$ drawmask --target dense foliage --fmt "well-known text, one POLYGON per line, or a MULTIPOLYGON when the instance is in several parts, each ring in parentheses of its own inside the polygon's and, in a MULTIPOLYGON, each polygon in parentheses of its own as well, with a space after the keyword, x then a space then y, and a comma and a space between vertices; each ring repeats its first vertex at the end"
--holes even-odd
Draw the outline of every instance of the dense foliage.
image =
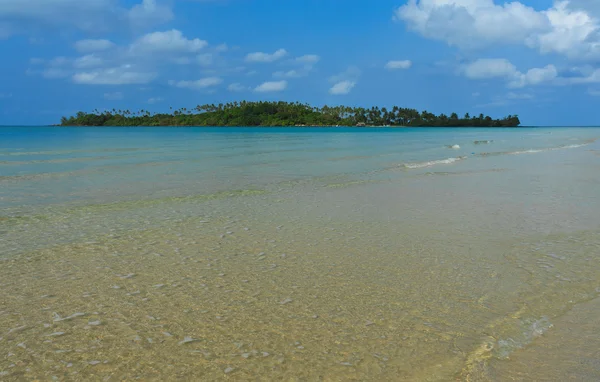
POLYGON ((96 110, 91 113, 79 112, 74 116, 62 118, 61 125, 68 126, 337 126, 403 126, 424 127, 428 126, 445 127, 515 127, 520 125, 519 117, 510 115, 501 119, 493 119, 482 114, 478 116, 471 116, 467 113, 462 119, 456 113, 435 115, 426 111, 420 112, 414 109, 394 107, 390 109, 374 107, 369 108, 337 106, 333 107, 324 106, 320 108, 300 103, 274 102, 249 102, 243 101, 216 105, 204 105, 189 109, 184 108, 174 111, 170 114, 153 114, 148 111, 131 112, 127 110, 116 110, 101 112, 96 110))

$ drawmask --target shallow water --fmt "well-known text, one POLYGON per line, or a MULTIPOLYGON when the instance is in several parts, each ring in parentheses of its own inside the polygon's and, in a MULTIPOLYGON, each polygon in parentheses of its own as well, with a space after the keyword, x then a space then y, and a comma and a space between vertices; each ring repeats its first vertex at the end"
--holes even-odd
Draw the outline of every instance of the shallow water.
POLYGON ((600 274, 600 143, 600 129, 398 129, 0 128, 0 374, 3 380, 154 380, 189 379, 501 381, 506 380, 597 380, 600 373, 598 353, 600 274))

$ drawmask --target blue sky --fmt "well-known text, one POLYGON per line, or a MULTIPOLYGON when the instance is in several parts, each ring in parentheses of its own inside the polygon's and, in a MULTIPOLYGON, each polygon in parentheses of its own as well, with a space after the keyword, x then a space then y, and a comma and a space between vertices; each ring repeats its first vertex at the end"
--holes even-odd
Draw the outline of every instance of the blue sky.
POLYGON ((547 1, 439 0, 304 0, 0 0, 0 124, 56 124, 61 116, 96 109, 118 109, 168 111, 171 105, 175 108, 240 100, 279 100, 307 102, 316 105, 403 106, 438 113, 482 113, 497 117, 516 113, 526 125, 600 124, 600 118, 592 112, 600 99, 600 0, 547 1))

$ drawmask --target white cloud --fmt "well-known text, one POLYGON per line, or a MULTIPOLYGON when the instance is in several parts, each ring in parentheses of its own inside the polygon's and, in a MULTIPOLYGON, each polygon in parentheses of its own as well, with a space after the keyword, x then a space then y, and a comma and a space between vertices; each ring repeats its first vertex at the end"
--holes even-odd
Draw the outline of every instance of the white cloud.
POLYGON ((594 83, 600 83, 600 69, 596 69, 589 71, 581 71, 581 76, 561 78, 558 79, 558 84, 561 85, 589 84, 594 83))
POLYGON ((207 77, 198 80, 192 81, 170 81, 169 84, 176 87, 180 88, 195 89, 193 90, 203 89, 219 85, 224 81, 218 77, 207 77))
POLYGON ((248 62, 255 62, 268 63, 276 61, 286 56, 288 52, 284 49, 280 49, 275 52, 271 54, 260 52, 251 53, 246 56, 245 60, 248 62))
POLYGON ((570 4, 576 5, 578 1, 556 1, 554 7, 544 12, 550 22, 551 28, 536 36, 532 40, 528 45, 536 47, 543 53, 559 53, 571 58, 581 57, 585 58, 590 57, 598 57, 600 53, 600 37, 598 33, 600 28, 599 20, 583 9, 573 9, 569 8, 570 4))
POLYGON ((145 84, 151 82, 156 77, 156 73, 137 71, 132 68, 131 65, 123 65, 123 66, 112 68, 99 69, 94 71, 76 73, 72 77, 73 82, 78 84, 95 85, 113 85, 136 84, 145 84))
POLYGON ((296 78, 305 76, 308 74, 305 70, 304 72, 296 70, 290 70, 288 71, 278 71, 273 73, 273 76, 277 78, 296 78))
POLYGON ((112 42, 105 39, 88 39, 84 40, 77 41, 74 45, 76 50, 82 53, 90 53, 104 51, 110 49, 116 45, 112 42))
POLYGON ((536 85, 552 81, 558 77, 558 71, 554 65, 548 65, 542 68, 533 68, 524 73, 518 73, 517 75, 518 79, 508 84, 511 87, 523 87, 529 85, 536 85))
POLYGON ((329 93, 333 95, 345 95, 349 93, 355 87, 356 83, 357 82, 346 80, 334 84, 329 90, 329 93))
POLYGON ((399 7, 395 13, 395 19, 403 21, 413 30, 428 38, 444 41, 450 45, 466 48, 473 48, 491 46, 498 44, 521 44, 544 53, 558 53, 571 58, 588 59, 600 57, 600 19, 593 14, 600 15, 600 8, 597 1, 579 0, 555 0, 552 6, 544 10, 537 10, 518 1, 497 4, 492 0, 410 0, 404 5, 399 7))
POLYGON ((286 89, 287 87, 287 81, 283 80, 281 81, 277 81, 265 82, 258 86, 253 90, 256 92, 273 92, 282 91, 286 89))
POLYGON ((309 55, 305 55, 300 57, 298 57, 294 60, 299 63, 306 64, 315 64, 320 61, 320 57, 318 55, 310 54, 309 55))
POLYGON ((174 29, 173 30, 161 32, 155 32, 147 34, 138 39, 131 45, 130 50, 133 53, 192 53, 197 52, 208 45, 206 41, 197 38, 193 39, 188 39, 184 37, 181 31, 174 29))
POLYGON ((283 70, 277 71, 273 73, 273 77, 278 78, 298 78, 308 76, 313 69, 315 64, 320 61, 320 57, 318 55, 310 54, 286 60, 284 64, 289 65, 294 67, 294 69, 283 70))
POLYGON ((558 77, 558 71, 554 65, 548 65, 542 68, 533 68, 524 73, 520 72, 511 62, 505 59, 479 59, 463 67, 463 73, 467 78, 474 79, 502 78, 508 81, 508 86, 514 88, 519 88, 530 85, 536 85, 544 83, 550 83, 558 77))
POLYGON ((334 85, 329 89, 329 93, 333 95, 344 95, 349 93, 356 85, 361 74, 360 69, 354 66, 350 66, 343 72, 336 75, 330 77, 329 80, 334 85))
POLYGON ((123 93, 119 92, 116 92, 112 93, 104 93, 104 99, 109 100, 122 100, 124 97, 123 93))
POLYGON ((479 59, 465 66, 464 71, 465 76, 471 79, 482 79, 498 77, 513 77, 517 72, 516 67, 509 61, 505 59, 479 59))
POLYGON ((385 68, 389 70, 404 69, 408 69, 412 66, 412 62, 409 60, 399 60, 395 61, 390 61, 386 63, 385 68))
POLYGON ((104 64, 104 60, 93 54, 89 54, 91 55, 86 55, 78 58, 74 61, 73 66, 76 68, 90 68, 99 67, 103 65, 104 64))
POLYGON ((521 43, 535 32, 542 30, 547 24, 547 18, 533 9, 517 2, 501 5, 494 4, 493 0, 409 0, 406 4, 398 8, 395 13, 395 17, 406 22, 410 28, 427 37, 445 41, 451 45, 470 47, 499 42, 517 42, 521 43))
POLYGON ((248 88, 244 86, 239 83, 233 83, 229 85, 227 89, 232 92, 239 92, 247 90, 248 88))
POLYGON ((131 24, 135 28, 143 28, 150 25, 157 25, 171 21, 174 17, 173 13, 169 7, 165 5, 161 5, 156 2, 156 0, 142 0, 141 3, 134 6, 128 11, 127 16, 131 24))
MULTIPOLYGON (((205 41, 195 38, 187 38, 179 30, 174 30, 153 32, 141 36, 130 44, 123 46, 118 46, 107 40, 81 40, 74 44, 78 51, 93 52, 79 57, 59 57, 49 60, 31 60, 32 65, 45 65, 40 69, 28 70, 32 74, 40 74, 47 78, 58 78, 71 77, 75 83, 95 85, 136 84, 149 83, 157 77, 159 70, 173 69, 173 64, 181 65, 195 62, 207 64, 216 53, 203 55, 198 52, 208 45, 205 41)), ((188 84, 190 86, 201 86, 202 82, 198 82, 194 85, 188 84)))

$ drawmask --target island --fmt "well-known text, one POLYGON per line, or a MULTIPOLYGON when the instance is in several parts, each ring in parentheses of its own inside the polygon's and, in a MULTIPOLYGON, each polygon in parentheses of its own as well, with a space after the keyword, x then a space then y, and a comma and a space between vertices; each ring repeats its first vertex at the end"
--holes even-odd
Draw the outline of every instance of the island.
POLYGON ((340 106, 332 106, 314 107, 306 103, 294 102, 252 102, 243 101, 223 104, 200 105, 190 109, 184 108, 177 110, 170 109, 170 113, 152 113, 146 110, 134 112, 128 110, 94 111, 90 113, 80 111, 74 116, 62 117, 60 126, 235 126, 262 126, 269 127, 280 126, 284 127, 291 126, 306 127, 311 126, 352 126, 365 127, 370 126, 419 127, 517 127, 521 124, 517 115, 510 115, 501 119, 493 119, 482 114, 471 116, 467 113, 461 119, 456 113, 436 115, 427 111, 420 112, 415 109, 397 107, 387 108, 372 107, 368 108, 340 106))

